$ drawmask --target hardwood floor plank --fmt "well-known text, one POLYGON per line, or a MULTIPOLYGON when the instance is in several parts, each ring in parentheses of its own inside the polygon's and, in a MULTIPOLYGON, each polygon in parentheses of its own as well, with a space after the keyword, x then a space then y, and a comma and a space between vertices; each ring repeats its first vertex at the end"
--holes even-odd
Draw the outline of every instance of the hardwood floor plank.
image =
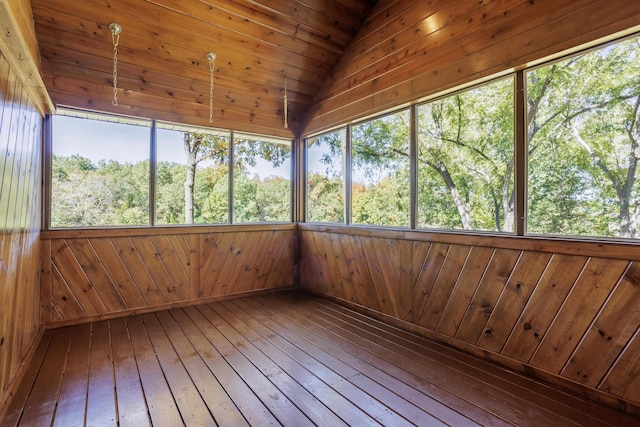
POLYGON ((146 330, 139 315, 127 319, 127 324, 138 369, 146 400, 148 404, 149 413, 154 426, 178 426, 184 424, 176 405, 172 392, 168 385, 156 356, 152 345, 146 330))
POLYGON ((362 423, 362 416, 368 415, 384 425, 411 425, 403 417, 373 398, 364 391, 346 380, 329 367, 324 365, 308 355, 297 353, 295 347, 277 335, 277 332, 265 327, 264 324, 251 317, 251 314, 240 310, 231 303, 225 301, 215 304, 216 311, 264 353, 283 368, 291 366, 294 370, 286 369, 289 374, 300 370, 304 379, 309 372, 312 376, 312 383, 307 380, 302 384, 329 408, 349 424, 362 423))
MULTIPOLYGON (((318 348, 312 353, 307 353, 286 338, 286 331, 283 331, 284 327, 273 322, 267 325, 264 318, 251 307, 247 306, 243 309, 232 301, 220 303, 248 324, 252 328, 259 332, 271 342, 299 363, 315 374, 329 385, 366 411, 370 403, 367 399, 360 397, 364 392, 379 402, 384 402, 391 410, 411 422, 421 418, 423 422, 429 421, 430 425, 445 425, 445 424, 383 387, 370 387, 374 381, 358 381, 363 387, 352 380, 356 377, 365 377, 356 370, 352 368, 318 348), (319 362, 319 358, 324 358, 325 362, 319 362)), ((376 419, 386 425, 400 425, 406 421, 383 415, 376 419)))
POLYGON ((331 426, 338 425, 499 426, 640 426, 638 418, 586 400, 558 388, 531 379, 464 352, 418 336, 325 299, 302 292, 290 291, 240 298, 46 331, 40 342, 0 426, 82 426, 86 425, 157 426, 331 426))
POLYGON ((43 364, 53 336, 53 331, 46 331, 40 341, 32 359, 26 369, 25 375, 16 390, 13 398, 8 406, 4 418, 0 420, 3 427, 16 426, 23 412, 26 402, 30 395, 33 385, 34 385, 43 364))
POLYGON ((304 315, 299 315, 290 310, 285 312, 272 310, 273 302, 251 300, 252 305, 259 304, 266 310, 265 315, 279 322, 296 331, 300 336, 316 345, 379 383, 391 385, 411 402, 427 410, 431 414, 451 425, 462 426, 478 425, 483 424, 472 420, 481 419, 484 424, 501 425, 498 420, 447 391, 422 381, 410 372, 389 364, 381 359, 372 358, 368 360, 361 358, 357 349, 350 348, 348 341, 342 339, 334 334, 327 333, 322 329, 316 329, 312 323, 308 321, 304 315))
POLYGON ((60 394, 53 421, 53 425, 62 427, 73 426, 83 426, 85 421, 85 417, 87 398, 87 391, 89 375, 90 346, 91 334, 91 324, 86 324, 73 327, 73 335, 65 370, 60 390, 60 394))
POLYGON ((275 426, 280 424, 277 420, 248 384, 243 380, 214 345, 209 341, 204 333, 207 329, 213 327, 194 307, 183 310, 172 310, 172 315, 185 333, 193 346, 212 372, 215 372, 216 377, 251 426, 275 426))
POLYGON ((111 332, 113 359, 115 384, 116 388, 118 416, 118 421, 120 426, 131 426, 138 427, 146 425, 151 425, 147 405, 138 370, 125 319, 124 318, 110 320, 109 323, 111 332))
POLYGON ((312 425, 311 421, 271 380, 278 372, 272 372, 268 378, 248 359, 238 347, 241 343, 232 343, 218 330, 212 318, 215 322, 215 314, 209 307, 205 306, 191 307, 185 310, 207 337, 216 347, 238 374, 251 388, 282 425, 297 425, 301 426, 312 425), (209 325, 204 324, 200 318, 204 319, 209 325))
POLYGON ((285 336, 289 341, 316 358, 325 359, 325 364, 329 364, 332 368, 351 381, 361 373, 380 384, 390 387, 395 392, 404 399, 425 410, 429 414, 450 425, 461 426, 477 426, 478 424, 460 414, 451 408, 408 385, 378 368, 376 364, 371 364, 348 352, 332 341, 316 334, 311 330, 304 327, 300 322, 282 315, 281 312, 262 305, 250 297, 231 301, 237 305, 249 307, 265 325, 275 325, 281 335, 285 336))
POLYGON ((52 421, 56 404, 58 400, 58 393, 67 358, 72 336, 72 328, 63 328, 54 332, 53 336, 44 360, 38 372, 37 377, 24 406, 24 410, 22 416, 19 421, 19 425, 29 426, 44 425, 49 425, 52 421))
MULTIPOLYGON (((500 387, 478 379, 482 374, 481 370, 455 364, 455 360, 446 361, 441 359, 439 353, 434 353, 428 357, 416 350, 410 350, 393 342, 393 334, 380 336, 381 331, 377 329, 373 332, 367 329, 376 329, 363 322, 355 327, 353 321, 336 318, 333 314, 317 307, 315 303, 306 304, 298 302, 298 310, 304 311, 306 317, 315 323, 329 329, 340 328, 340 335, 370 352, 400 366, 419 374, 422 378, 440 386, 501 418, 522 425, 528 425, 543 420, 549 425, 565 425, 578 424, 572 419, 567 417, 562 413, 556 413, 529 403, 525 396, 521 396, 509 389, 510 384, 502 384, 500 387)), ((519 390, 526 394, 527 390, 519 390)))
POLYGON ((249 425, 234 403, 221 386, 214 374, 204 363, 170 313, 165 311, 156 314, 182 363, 188 372, 190 377, 217 424, 221 425, 227 423, 237 426, 249 425))
POLYGON ((381 330, 386 332, 382 335, 392 340, 396 340, 409 348, 413 348, 416 353, 422 355, 429 353, 437 356, 448 355, 447 363, 456 366, 463 363, 474 368, 473 376, 495 385, 500 390, 508 390, 515 394, 525 396, 530 403, 547 409, 582 425, 604 424, 611 425, 622 425, 628 422, 628 418, 619 412, 595 403, 586 401, 559 389, 539 382, 535 382, 516 373, 500 367, 471 355, 419 337, 413 334, 385 324, 335 304, 318 299, 317 303, 334 311, 348 313, 349 322, 355 322, 369 326, 377 325, 376 333, 381 330))
POLYGON ((88 420, 100 420, 101 423, 114 425, 117 421, 117 414, 112 352, 109 327, 108 322, 96 322, 92 324, 91 335, 91 343, 89 373, 89 383, 87 389, 87 403, 86 416, 88 420))
MULTIPOLYGON (((313 423, 317 425, 340 425, 344 424, 340 419, 304 386, 312 387, 316 386, 318 392, 324 392, 328 393, 326 389, 314 383, 314 378, 298 370, 292 364, 282 367, 261 352, 257 345, 261 345, 260 338, 256 337, 257 341, 248 339, 240 334, 235 328, 236 324, 227 323, 227 319, 222 318, 216 310, 218 304, 211 304, 200 307, 207 318, 221 333, 241 351, 244 356, 288 398, 313 423)), ((372 423, 366 416, 361 419, 363 425, 372 423)))
POLYGON ((198 426, 215 425, 213 417, 194 384, 180 358, 173 347, 171 342, 159 322, 155 314, 151 313, 141 316, 147 330, 155 352, 176 404, 183 420, 186 425, 194 425, 198 426))
POLYGON ((379 330, 372 332, 365 324, 353 325, 337 317, 333 317, 331 313, 313 306, 306 311, 308 316, 313 318, 313 321, 326 326, 342 328, 342 334, 353 342, 365 348, 369 351, 397 364, 420 374, 420 377, 446 388, 457 395, 503 419, 513 421, 520 425, 527 425, 544 420, 549 425, 564 426, 574 424, 570 419, 558 419, 559 414, 550 413, 546 410, 529 404, 526 400, 491 383, 482 381, 477 378, 481 370, 469 369, 465 366, 452 366, 440 358, 435 354, 427 356, 397 344, 387 336, 382 337, 378 336, 379 330))

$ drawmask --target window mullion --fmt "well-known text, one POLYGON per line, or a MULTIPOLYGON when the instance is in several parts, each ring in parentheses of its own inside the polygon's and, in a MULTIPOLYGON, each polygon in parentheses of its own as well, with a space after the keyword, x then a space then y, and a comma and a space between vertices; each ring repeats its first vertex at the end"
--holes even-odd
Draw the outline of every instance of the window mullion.
POLYGON ((521 70, 516 72, 515 81, 515 103, 514 107, 515 125, 514 169, 515 193, 514 220, 515 235, 521 236, 525 234, 526 228, 526 206, 527 160, 527 138, 526 114, 525 72, 521 70))
POLYGON ((157 155, 157 131, 156 122, 154 119, 151 123, 150 132, 150 147, 149 170, 149 222, 150 226, 156 226, 156 189, 157 155))
POLYGON ((345 140, 343 145, 344 149, 343 157, 344 161, 344 222, 348 225, 352 223, 352 141, 351 135, 352 131, 352 127, 350 124, 346 129, 344 136, 345 140))
POLYGON ((417 107, 415 104, 410 107, 410 139, 409 144, 410 178, 410 229, 417 229, 418 205, 418 193, 417 150, 418 133, 417 118, 417 107))

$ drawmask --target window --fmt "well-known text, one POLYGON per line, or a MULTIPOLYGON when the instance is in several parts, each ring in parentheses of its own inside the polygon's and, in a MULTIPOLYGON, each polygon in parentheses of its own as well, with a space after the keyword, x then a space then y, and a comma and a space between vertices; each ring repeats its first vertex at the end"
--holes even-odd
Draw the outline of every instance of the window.
POLYGON ((75 117, 55 115, 52 121, 53 136, 52 141, 52 160, 51 227, 149 225, 149 130, 150 122, 131 120, 127 123, 95 120, 96 115, 85 115, 85 117, 75 117))
POLYGON ((513 79, 509 78, 488 84, 422 105, 417 108, 418 124, 418 227, 429 228, 500 231, 512 232, 514 228, 514 116, 513 79))
POLYGON ((527 231, 533 233, 631 238, 640 238, 638 227, 640 216, 640 185, 638 181, 640 154, 640 86, 637 79, 640 74, 640 40, 635 38, 529 71, 526 75, 527 91, 528 161, 528 202, 527 231))
POLYGON ((291 141, 238 133, 234 135, 234 192, 233 223, 252 222, 284 222, 292 220, 291 209, 291 141))
POLYGON ((156 224, 188 224, 229 223, 229 171, 230 135, 228 131, 213 130, 158 124, 157 135, 156 200, 156 224))
POLYGON ((314 222, 343 223, 345 219, 344 212, 344 158, 343 154, 346 148, 346 128, 318 136, 307 140, 307 190, 306 211, 307 221, 314 222))
POLYGON ((50 228, 128 226, 274 221, 291 222, 291 140, 236 133, 217 129, 193 127, 167 123, 145 120, 69 110, 59 110, 60 114, 52 117, 51 145, 50 228), (234 185, 233 210, 230 203, 230 163, 234 156, 233 181, 234 185), (150 191, 151 182, 155 184, 155 192, 150 191), (235 148, 231 157, 231 146, 235 148))
POLYGON ((409 153, 410 116, 409 109, 352 126, 352 223, 391 226, 408 226, 410 219, 410 176, 409 153))

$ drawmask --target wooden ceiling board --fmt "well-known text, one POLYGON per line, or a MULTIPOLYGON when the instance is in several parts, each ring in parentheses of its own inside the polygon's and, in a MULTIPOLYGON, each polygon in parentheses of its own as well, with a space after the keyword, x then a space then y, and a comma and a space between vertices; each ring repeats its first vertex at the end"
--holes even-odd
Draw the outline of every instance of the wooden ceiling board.
POLYGON ((304 126, 297 122, 305 117, 322 85, 331 78, 334 67, 353 40, 376 0, 219 0, 150 0, 138 1, 116 0, 31 0, 45 83, 54 104, 191 124, 225 128, 293 138, 304 126), (117 21, 122 27, 118 49, 118 106, 113 106, 113 49, 112 36, 108 24, 117 21), (216 54, 214 77, 214 122, 209 125, 209 65, 205 55, 212 50, 216 54), (289 129, 284 128, 284 93, 286 75, 289 129))

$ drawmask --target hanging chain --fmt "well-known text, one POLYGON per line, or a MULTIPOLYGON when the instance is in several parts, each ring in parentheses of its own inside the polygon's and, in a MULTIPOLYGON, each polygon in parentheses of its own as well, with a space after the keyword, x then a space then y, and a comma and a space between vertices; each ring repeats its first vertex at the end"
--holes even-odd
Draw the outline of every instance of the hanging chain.
POLYGON ((121 29, 120 25, 116 23, 112 23, 108 26, 112 33, 113 49, 113 98, 112 103, 114 106, 118 106, 117 93, 117 57, 119 40, 121 29))
POLYGON ((284 96, 284 129, 288 128, 288 104, 287 85, 287 79, 285 75, 284 96))
POLYGON ((215 54, 208 56, 209 60, 210 75, 209 96, 209 123, 213 123, 213 97, 214 79, 213 74, 215 66, 215 54))

